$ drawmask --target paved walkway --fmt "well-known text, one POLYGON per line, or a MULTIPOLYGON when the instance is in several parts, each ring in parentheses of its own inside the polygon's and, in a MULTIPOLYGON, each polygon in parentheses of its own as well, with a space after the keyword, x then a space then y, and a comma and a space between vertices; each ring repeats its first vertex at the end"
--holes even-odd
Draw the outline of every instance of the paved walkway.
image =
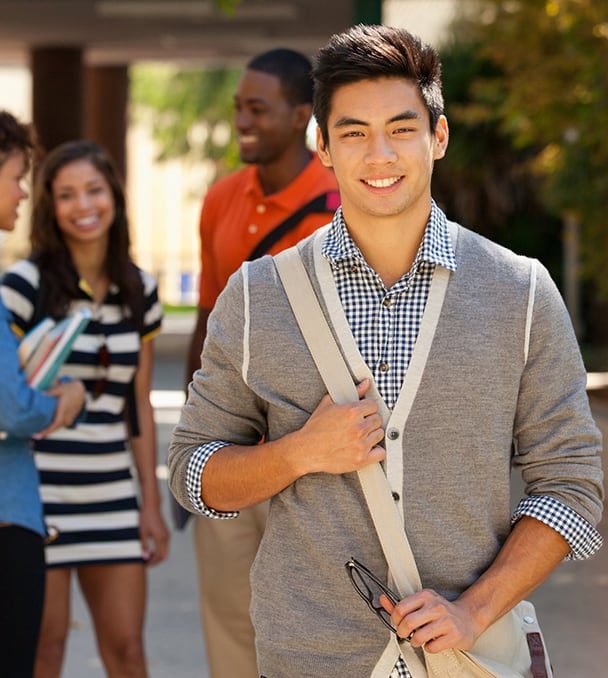
MULTIPOLYGON (((608 546, 592 559, 581 563, 564 563, 533 597, 549 646, 557 678, 597 678, 608 675, 608 554, 608 546)), ((173 533, 171 557, 168 562, 150 571, 149 581, 150 589, 146 636, 151 678, 209 678, 199 627, 191 533, 173 533)), ((159 475, 163 475, 164 459, 172 428, 178 416, 181 383, 183 370, 184 336, 191 326, 191 318, 183 318, 176 332, 160 338, 155 381, 156 418, 159 430, 159 475)), ((80 598, 76 592, 73 613, 73 625, 64 678, 86 678, 104 675, 95 650, 90 620, 80 598)), ((608 401, 593 397, 592 402, 595 417, 608 439, 608 401)), ((599 526, 604 538, 608 541, 608 519, 599 526)))

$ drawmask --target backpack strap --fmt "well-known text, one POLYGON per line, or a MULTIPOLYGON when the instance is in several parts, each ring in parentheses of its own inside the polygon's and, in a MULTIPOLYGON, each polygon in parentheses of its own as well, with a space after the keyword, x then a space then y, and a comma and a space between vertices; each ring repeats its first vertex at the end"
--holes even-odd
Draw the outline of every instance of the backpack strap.
POLYGON ((276 226, 256 245, 247 258, 248 262, 261 257, 265 254, 288 233, 294 229, 303 219, 311 214, 329 212, 335 211, 340 203, 339 193, 336 191, 330 191, 317 196, 305 204, 276 226))

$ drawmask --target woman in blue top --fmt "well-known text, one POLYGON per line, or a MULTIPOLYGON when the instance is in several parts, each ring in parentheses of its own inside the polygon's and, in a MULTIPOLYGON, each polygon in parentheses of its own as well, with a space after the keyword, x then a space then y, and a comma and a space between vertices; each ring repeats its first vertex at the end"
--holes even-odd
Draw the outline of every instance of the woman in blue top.
MULTIPOLYGON (((15 678, 30 678, 32 674, 42 612, 45 575, 43 541, 45 532, 38 486, 38 476, 28 441, 33 434, 42 437, 59 427, 71 424, 84 404, 84 388, 80 380, 61 384, 46 393, 37 392, 28 386, 18 364, 16 339, 9 325, 9 314, 0 301, 0 675, 15 678)), ((20 185, 28 169, 33 144, 29 128, 19 122, 9 113, 0 110, 0 230, 10 231, 14 229, 19 203, 28 195, 20 185)))

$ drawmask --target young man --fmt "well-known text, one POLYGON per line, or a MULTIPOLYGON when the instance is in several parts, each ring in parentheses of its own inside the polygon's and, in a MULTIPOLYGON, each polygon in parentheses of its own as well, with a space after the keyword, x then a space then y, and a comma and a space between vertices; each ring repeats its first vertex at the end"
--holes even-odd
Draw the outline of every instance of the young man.
POLYGON ((354 471, 381 460, 404 520, 425 590, 399 602, 390 616, 400 636, 433 653, 449 648, 469 649, 483 631, 537 586, 564 557, 585 558, 600 547, 601 538, 594 528, 602 508, 600 437, 590 415, 585 390, 586 376, 567 314, 557 290, 541 265, 533 287, 532 263, 449 221, 431 198, 432 165, 446 153, 448 138, 436 52, 402 29, 358 26, 333 38, 319 53, 315 68, 315 114, 319 124, 318 151, 323 163, 335 171, 343 201, 329 229, 299 245, 304 263, 358 385, 359 403, 338 406, 329 399, 301 336, 270 257, 244 267, 231 280, 211 317, 202 370, 196 374, 170 450, 170 484, 182 505, 213 518, 235 518, 240 508, 271 497, 267 530, 252 572, 252 609, 260 674, 273 678, 381 675, 408 676, 404 660, 388 641, 386 629, 357 596, 344 573, 344 563, 353 555, 386 582, 387 566, 354 471), (402 394, 434 274, 449 271, 448 287, 422 378, 408 416, 402 394), (511 464, 521 468, 527 492, 512 517, 509 502, 511 464), (389 414, 385 438, 379 411, 389 414))
MULTIPOLYGON (((209 314, 230 276, 245 261, 289 247, 328 222, 339 200, 335 178, 306 147, 306 131, 312 112, 312 91, 311 62, 302 55, 289 49, 276 49, 257 56, 248 65, 239 83, 235 98, 235 118, 241 159, 247 167, 217 182, 208 192, 203 205, 200 222, 202 265, 198 319, 191 341, 186 372, 187 383, 198 367, 209 314)), ((241 520, 232 522, 198 519, 194 528, 202 616, 209 664, 213 678, 255 678, 257 674, 253 630, 249 616, 250 589, 249 571, 264 531, 268 505, 263 503, 242 511, 241 520)))

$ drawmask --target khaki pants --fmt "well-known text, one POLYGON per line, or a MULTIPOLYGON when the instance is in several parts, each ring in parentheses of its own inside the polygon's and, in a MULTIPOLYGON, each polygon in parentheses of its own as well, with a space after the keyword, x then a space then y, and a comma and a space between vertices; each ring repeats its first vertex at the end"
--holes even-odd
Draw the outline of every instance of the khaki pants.
POLYGON ((251 596, 249 573, 264 531, 268 509, 268 501, 253 507, 242 510, 239 517, 233 520, 216 520, 200 517, 195 518, 194 542, 197 564, 201 615, 211 678, 258 678, 253 629, 250 619, 249 610, 251 596))

